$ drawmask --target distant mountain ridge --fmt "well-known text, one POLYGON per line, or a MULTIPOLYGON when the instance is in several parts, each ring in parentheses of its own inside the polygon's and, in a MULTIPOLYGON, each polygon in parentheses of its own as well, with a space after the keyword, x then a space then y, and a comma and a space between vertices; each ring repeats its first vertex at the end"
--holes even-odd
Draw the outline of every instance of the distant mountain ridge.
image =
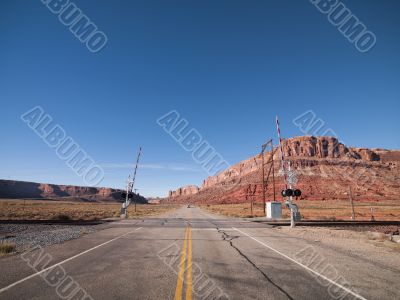
MULTIPOLYGON (((365 200, 400 199, 400 150, 373 149, 352 147, 348 147, 333 137, 300 136, 284 140, 283 151, 286 159, 290 162, 298 177, 297 187, 303 190, 303 199, 346 199, 346 193, 351 185, 355 195, 365 200)), ((193 186, 186 186, 169 192, 169 201, 176 202, 221 203, 235 203, 247 201, 246 196, 249 190, 254 191, 254 197, 259 201, 262 193, 261 182, 261 155, 256 155, 234 165, 217 175, 206 178, 201 187, 193 186)), ((275 183, 277 190, 276 197, 281 199, 280 190, 284 188, 284 181, 279 171, 281 167, 280 150, 276 149, 274 156, 275 183)), ((266 192, 269 199, 273 197, 271 185, 266 192)), ((265 162, 270 158, 270 152, 264 152, 265 162)))
MULTIPOLYGON (((91 187, 67 185, 61 185, 10 180, 9 180, 0 180, 0 198, 19 199, 19 198, 28 199, 41 199, 64 200, 85 201, 108 202, 122 202, 121 194, 122 190, 102 187, 91 187)), ((134 200, 138 203, 147 203, 147 199, 134 193, 134 200)))

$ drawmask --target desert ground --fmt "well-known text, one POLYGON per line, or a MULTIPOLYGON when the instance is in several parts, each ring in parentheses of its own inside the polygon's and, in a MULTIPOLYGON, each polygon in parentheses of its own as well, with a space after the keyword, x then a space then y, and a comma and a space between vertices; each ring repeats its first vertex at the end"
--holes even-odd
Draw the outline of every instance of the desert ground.
MULTIPOLYGON (((82 202, 55 201, 49 200, 26 200, 4 199, 0 201, 0 220, 79 220, 88 221, 99 220, 109 218, 120 217, 121 203, 104 203, 82 202)), ((135 209, 133 203, 128 209, 128 214, 129 218, 138 218, 146 216, 152 216, 163 213, 178 207, 177 205, 149 204, 138 204, 135 209)))
MULTIPOLYGON (((128 298, 141 299, 184 299, 179 295, 192 294, 191 299, 223 299, 265 299, 265 295, 272 299, 398 299, 398 290, 400 259, 397 244, 381 239, 381 234, 376 235, 377 239, 369 239, 367 233, 325 228, 280 227, 257 222, 251 219, 233 218, 213 214, 198 207, 186 205, 158 216, 116 221, 75 238, 58 243, 48 244, 36 243, 43 247, 33 251, 29 257, 36 257, 41 248, 51 259, 51 271, 61 265, 66 273, 77 281, 84 291, 94 299, 128 298)), ((34 274, 23 258, 28 255, 6 255, 0 259, 0 268, 5 271, 0 273, 0 299, 55 299, 58 292, 37 274, 48 270, 36 268, 34 274)), ((71 232, 71 229, 59 228, 53 236, 58 238, 61 231, 71 232)))
MULTIPOLYGON (((317 200, 297 200, 293 202, 298 205, 303 219, 308 220, 351 220, 351 206, 349 201, 341 200, 325 200, 321 201, 317 200)), ((394 221, 399 220, 400 214, 400 200, 386 200, 384 201, 375 202, 361 201, 354 201, 354 207, 356 220, 363 221, 367 221, 371 220, 371 207, 373 210, 373 214, 376 221, 394 221)), ((221 204, 199 205, 203 208, 215 213, 227 216, 236 217, 259 217, 263 216, 263 207, 262 203, 254 203, 253 208, 253 216, 251 212, 251 203, 242 203, 240 204, 221 204)), ((289 210, 283 206, 282 212, 283 218, 289 218, 289 210)))
MULTIPOLYGON (((111 218, 119 218, 121 204, 117 203, 63 202, 65 201, 37 200, 26 200, 4 199, 0 201, 0 257, 16 252, 22 252, 29 248, 36 246, 47 246, 62 243, 69 240, 78 238, 86 234, 92 233, 105 228, 108 224, 85 223, 85 221, 96 221, 111 218), (35 222, 40 220, 59 221, 65 221, 68 223, 43 224, 29 223, 29 221, 35 222), (79 223, 74 222, 70 223, 67 221, 84 221, 79 223), (18 221, 27 221, 27 223, 18 223, 18 221), (1 222, 8 220, 2 224, 1 222)), ((166 213, 179 207, 179 205, 145 204, 137 204, 136 209, 132 204, 128 209, 128 219, 136 219, 146 217, 150 217, 166 213)))

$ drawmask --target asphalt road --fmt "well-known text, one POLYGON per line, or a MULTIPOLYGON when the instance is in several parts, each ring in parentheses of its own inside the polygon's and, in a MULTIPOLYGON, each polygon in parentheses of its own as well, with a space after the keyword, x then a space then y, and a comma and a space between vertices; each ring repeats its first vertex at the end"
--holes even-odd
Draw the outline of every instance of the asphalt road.
POLYGON ((57 245, 50 246, 27 253, 0 259, 0 299, 189 299, 400 299, 400 271, 334 248, 307 241, 299 237, 293 237, 277 232, 267 225, 209 214, 198 208, 183 208, 160 217, 137 220, 126 220, 113 223, 106 229, 57 245))

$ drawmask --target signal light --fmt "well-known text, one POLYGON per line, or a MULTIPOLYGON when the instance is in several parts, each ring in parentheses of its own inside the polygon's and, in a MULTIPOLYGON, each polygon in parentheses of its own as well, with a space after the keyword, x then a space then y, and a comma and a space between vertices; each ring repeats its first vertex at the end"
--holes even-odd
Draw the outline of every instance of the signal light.
POLYGON ((284 191, 283 189, 281 193, 283 197, 289 197, 293 195, 293 190, 291 189, 285 189, 284 191))
MULTIPOLYGON (((125 199, 127 194, 125 193, 127 192, 122 192, 121 194, 121 198, 125 199)), ((133 198, 133 193, 129 192, 128 194, 128 198, 131 199, 133 198)))
POLYGON ((293 193, 294 196, 296 197, 300 197, 301 195, 301 190, 297 189, 295 189, 293 193))
POLYGON ((290 196, 300 197, 301 195, 301 190, 297 189, 293 190, 294 189, 286 189, 281 191, 281 195, 284 197, 292 197, 290 196))

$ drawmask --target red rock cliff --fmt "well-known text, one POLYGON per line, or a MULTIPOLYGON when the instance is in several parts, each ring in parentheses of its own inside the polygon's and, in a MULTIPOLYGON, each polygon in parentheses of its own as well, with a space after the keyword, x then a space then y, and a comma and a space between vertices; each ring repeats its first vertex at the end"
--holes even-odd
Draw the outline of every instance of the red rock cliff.
MULTIPOLYGON (((122 201, 121 194, 121 190, 101 187, 100 188, 94 187, 73 186, 67 185, 62 185, 48 184, 29 182, 9 180, 0 180, 0 198, 8 198, 12 199, 23 198, 46 199, 96 201, 106 201, 120 202, 122 201)), ((138 195, 134 195, 134 200, 140 203, 145 203, 148 201, 143 197, 138 195)))
POLYGON ((169 197, 186 196, 193 195, 199 192, 199 187, 198 187, 194 185, 189 185, 180 188, 174 191, 169 191, 169 197))
MULTIPOLYGON (((324 137, 304 136, 285 140, 283 150, 285 157, 296 171, 298 179, 298 187, 302 189, 304 199, 339 199, 346 198, 347 187, 352 186, 356 196, 378 200, 384 198, 397 199, 400 192, 400 151, 396 150, 372 149, 348 147, 341 143, 335 137, 324 137)), ((180 193, 170 194, 174 196, 185 196, 193 195, 189 198, 194 202, 239 202, 246 201, 246 195, 250 185, 255 192, 255 197, 261 197, 261 156, 257 155, 238 163, 217 175, 206 178, 201 187, 196 193, 180 193)), ((277 172, 280 168, 280 152, 278 148, 274 155, 274 163, 277 191, 277 198, 284 185, 282 175, 277 172)), ((265 152, 265 162, 270 158, 270 152, 265 152)), ((269 186, 267 193, 268 197, 272 197, 272 190, 269 186)))

